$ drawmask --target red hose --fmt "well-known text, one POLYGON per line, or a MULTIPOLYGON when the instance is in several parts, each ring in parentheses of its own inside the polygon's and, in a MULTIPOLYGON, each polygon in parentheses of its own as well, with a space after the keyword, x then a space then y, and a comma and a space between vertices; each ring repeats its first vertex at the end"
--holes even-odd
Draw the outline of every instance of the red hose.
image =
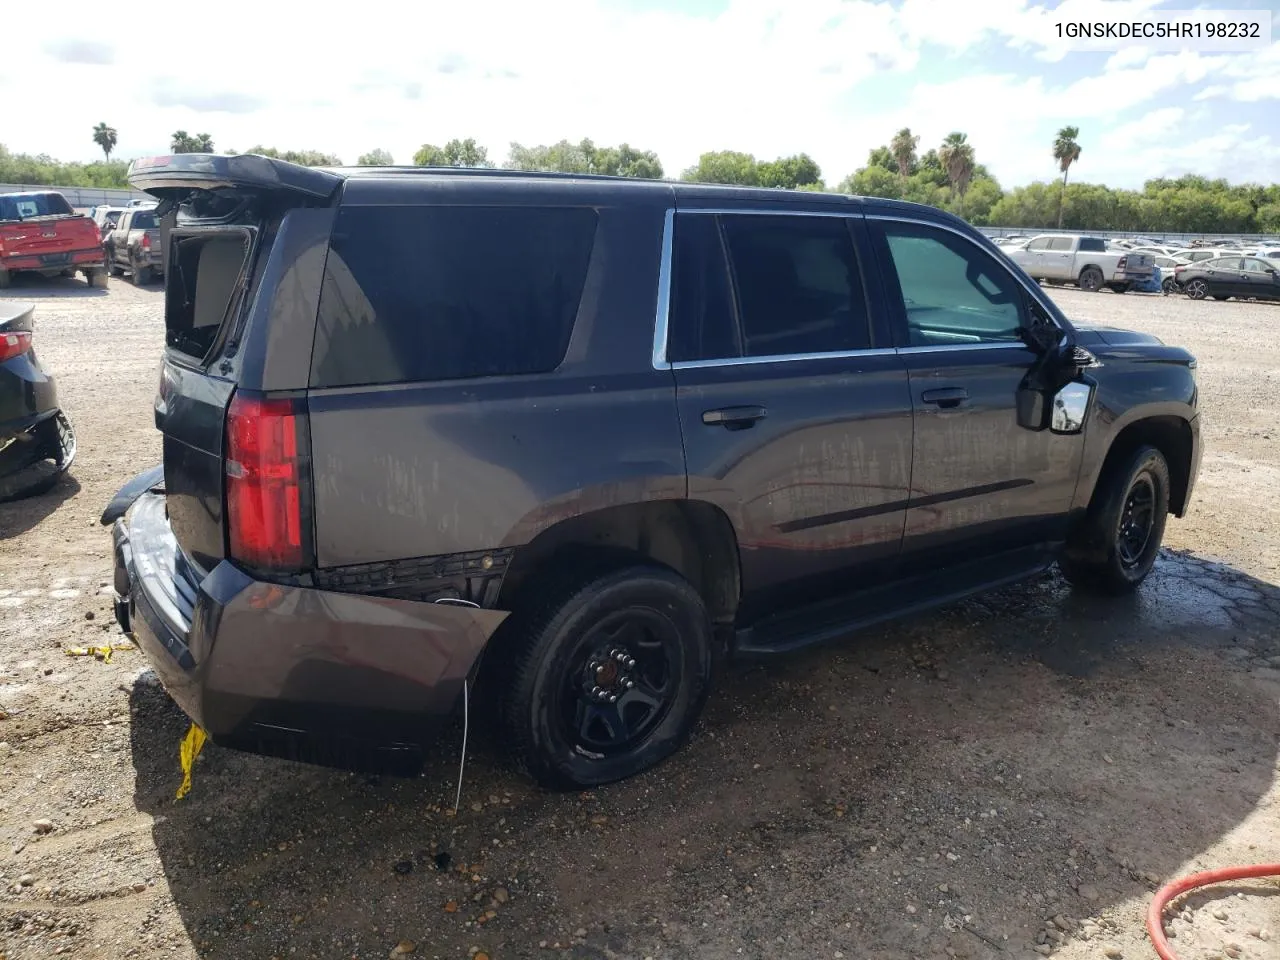
POLYGON ((1148 909, 1146 920, 1147 931, 1161 960, 1179 960, 1167 941, 1163 928, 1163 913, 1168 904, 1174 899, 1191 890, 1208 885, 1230 881, 1265 877, 1280 876, 1280 863, 1238 867, 1230 867, 1200 872, 1169 883, 1157 892, 1148 909))

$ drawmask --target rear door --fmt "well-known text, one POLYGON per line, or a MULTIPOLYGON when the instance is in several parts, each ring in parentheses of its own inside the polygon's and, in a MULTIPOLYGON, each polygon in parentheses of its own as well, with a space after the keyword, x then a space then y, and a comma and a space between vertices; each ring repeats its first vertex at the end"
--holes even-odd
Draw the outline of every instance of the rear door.
POLYGON ((865 279, 865 229, 860 215, 800 215, 776 210, 680 210, 675 216, 672 312, 666 358, 672 362, 686 453, 690 498, 715 503, 733 520, 739 538, 745 618, 875 583, 892 575, 900 548, 911 470, 911 405, 905 366, 892 347, 875 287, 865 279))
MULTIPOLYGON (((248 305, 264 273, 272 269, 269 256, 275 236, 284 236, 286 212, 323 192, 333 193, 341 181, 337 176, 254 158, 226 158, 191 154, 135 162, 128 182, 161 200, 155 215, 177 220, 168 234, 168 266, 165 285, 165 339, 155 422, 163 434, 164 483, 169 523, 187 559, 200 572, 208 572, 225 554, 223 453, 226 408, 242 377, 250 387, 261 386, 262 351, 244 348, 254 330, 247 326, 248 305)), ((307 349, 295 343, 291 347, 305 372, 307 349)), ((123 229, 116 236, 119 255, 128 257, 123 229)), ((314 299, 309 323, 314 330, 314 299)), ((305 387, 305 373, 297 386, 305 387)))
POLYGON ((1074 279, 1075 249, 1076 239, 1069 237, 1051 237, 1048 241, 1046 250, 1044 254, 1044 276, 1057 280, 1074 279))

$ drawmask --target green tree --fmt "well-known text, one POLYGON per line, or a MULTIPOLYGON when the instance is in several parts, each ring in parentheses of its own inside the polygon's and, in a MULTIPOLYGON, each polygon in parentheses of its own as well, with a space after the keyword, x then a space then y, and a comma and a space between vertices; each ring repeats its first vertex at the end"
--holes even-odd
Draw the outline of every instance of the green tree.
POLYGON ((756 186, 760 184, 759 165, 753 155, 735 151, 714 151, 701 154, 697 163, 682 173, 682 180, 707 183, 732 184, 747 186, 756 186))
POLYGON ((875 164, 870 164, 847 176, 838 186, 839 191, 856 195, 894 199, 903 199, 904 184, 901 177, 875 164))
POLYGON ((638 178, 657 179, 663 177, 663 167, 655 152, 637 149, 625 142, 617 146, 598 146, 588 137, 575 144, 563 139, 555 144, 527 146, 512 141, 505 168, 535 171, 620 176, 638 178))
POLYGON ((259 144, 251 147, 245 153, 269 157, 305 166, 319 167, 342 166, 342 161, 338 156, 314 150, 281 150, 259 144))
POLYGON ((916 150, 920 137, 912 134, 909 128, 905 127, 896 133, 889 145, 889 149, 897 166, 900 176, 905 179, 914 172, 917 165, 916 150))
POLYGON ((111 154, 118 142, 117 130, 103 121, 93 128, 93 140, 103 151, 105 160, 109 163, 111 154))
POLYGON ((380 148, 376 148, 362 155, 357 160, 357 165, 362 166, 391 166, 394 162, 392 155, 386 150, 380 148))
POLYGON ((192 135, 183 130, 179 130, 172 135, 170 148, 173 153, 214 153, 214 146, 211 135, 204 133, 192 135))
POLYGON ((1058 225, 1061 229, 1068 173, 1070 167, 1080 156, 1081 148, 1077 140, 1080 131, 1076 126, 1065 126, 1058 131, 1053 146, 1053 155, 1062 173, 1062 190, 1060 196, 1058 225))
POLYGON ((757 164, 757 181, 761 186, 788 189, 795 189, 818 186, 822 184, 821 170, 817 163, 805 153, 794 155, 757 164))
POLYGON ((430 144, 423 144, 415 154, 413 160, 415 166, 441 166, 490 168, 495 165, 488 159, 487 148, 477 144, 474 138, 460 139, 455 138, 449 141, 442 147, 430 144))
POLYGON ((975 157, 972 145, 967 142, 967 134, 954 132, 947 136, 938 151, 938 157, 947 174, 953 195, 962 197, 967 189, 974 171, 975 157))

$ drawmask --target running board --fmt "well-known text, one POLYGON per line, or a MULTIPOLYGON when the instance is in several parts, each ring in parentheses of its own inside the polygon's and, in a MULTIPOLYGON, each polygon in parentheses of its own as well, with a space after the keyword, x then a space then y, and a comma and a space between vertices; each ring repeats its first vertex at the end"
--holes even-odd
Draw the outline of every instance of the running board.
POLYGON ((765 618, 748 627, 736 631, 734 651, 740 657, 756 657, 792 652, 809 646, 842 638, 857 630, 889 620, 951 604, 971 596, 1033 577, 1052 566, 1060 551, 1060 545, 1044 544, 996 555, 897 581, 765 618))

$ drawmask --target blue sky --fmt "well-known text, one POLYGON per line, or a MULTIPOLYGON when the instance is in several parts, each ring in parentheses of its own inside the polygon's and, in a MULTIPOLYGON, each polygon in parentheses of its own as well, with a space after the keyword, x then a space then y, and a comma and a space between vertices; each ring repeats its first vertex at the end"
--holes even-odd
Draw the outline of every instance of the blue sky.
MULTIPOLYGON (((118 128, 122 158, 166 151, 172 131, 209 132, 220 149, 267 145, 324 150, 350 161, 375 146, 408 163, 417 145, 473 135, 501 162, 511 139, 526 143, 590 137, 600 143, 628 142, 657 151, 671 176, 693 163, 702 150, 737 149, 765 158, 805 151, 818 161, 834 185, 904 124, 920 135, 923 150, 953 130, 967 132, 979 158, 1007 187, 1056 175, 1049 147, 1058 126, 1076 124, 1084 150, 1072 178, 1135 187, 1150 177, 1194 172, 1239 181, 1280 181, 1280 47, 1232 52, 1130 48, 1116 52, 1071 52, 1053 37, 1053 23, 1066 19, 1135 20, 1156 11, 1204 6, 1192 0, 980 0, 563 0, 541 5, 522 0, 369 2, 338 14, 298 16, 279 0, 219 0, 215 19, 208 5, 166 7, 164 36, 101 30, 98 1, 66 0, 55 33, 28 7, 5 13, 7 35, 35 38, 8 48, 0 64, 0 94, 7 104, 0 140, 13 150, 46 152, 64 159, 92 159, 91 128, 101 120, 118 128), (37 75, 41 97, 30 96, 37 75)), ((1277 0, 1225 0, 1217 6, 1268 12, 1278 40, 1277 0)))

